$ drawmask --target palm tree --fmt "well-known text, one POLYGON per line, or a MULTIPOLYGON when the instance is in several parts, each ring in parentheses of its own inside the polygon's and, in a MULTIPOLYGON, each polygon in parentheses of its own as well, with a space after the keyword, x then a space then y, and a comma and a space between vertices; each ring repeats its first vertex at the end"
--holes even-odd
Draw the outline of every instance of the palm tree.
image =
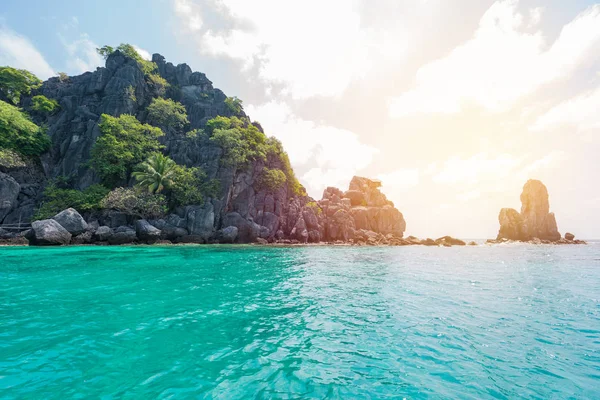
POLYGON ((167 156, 160 153, 154 153, 144 162, 139 165, 140 170, 132 173, 132 175, 138 182, 138 186, 147 187, 150 193, 160 193, 163 189, 172 185, 177 164, 167 156))

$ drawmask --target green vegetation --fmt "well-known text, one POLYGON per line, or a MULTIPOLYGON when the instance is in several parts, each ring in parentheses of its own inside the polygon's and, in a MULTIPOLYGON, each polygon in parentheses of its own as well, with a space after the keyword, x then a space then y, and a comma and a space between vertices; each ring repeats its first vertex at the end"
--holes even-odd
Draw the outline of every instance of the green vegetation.
POLYGON ((48 115, 53 113, 60 107, 58 103, 54 100, 42 95, 37 95, 32 98, 32 109, 37 112, 48 115))
POLYGON ((279 169, 270 169, 265 167, 262 171, 258 179, 258 182, 261 187, 273 192, 282 188, 285 184, 287 180, 285 173, 279 169))
POLYGON ((242 100, 234 96, 235 97, 227 97, 224 102, 226 106, 234 115, 238 115, 242 113, 243 111, 243 104, 242 100))
POLYGON ((201 168, 195 167, 190 168, 184 166, 176 165, 174 176, 169 195, 172 207, 194 204, 202 204, 205 197, 214 197, 218 195, 220 188, 220 184, 217 179, 208 180, 206 174, 201 168))
POLYGON ((316 202, 313 201, 306 203, 306 207, 308 207, 312 209, 316 215, 320 215, 322 213, 322 209, 321 208, 316 202))
POLYGON ((267 155, 276 159, 282 164, 282 169, 286 177, 289 190, 296 196, 306 196, 306 192, 303 186, 299 182, 295 175, 290 163, 288 154, 284 151, 282 143, 277 139, 273 137, 267 139, 267 155))
POLYGON ((41 81, 32 73, 26 70, 13 68, 8 66, 6 67, 0 67, 0 100, 10 101, 14 104, 18 104, 22 95, 26 95, 30 94, 31 90, 41 86, 41 81))
POLYGON ((131 101, 136 102, 137 102, 137 98, 135 94, 135 88, 131 85, 129 85, 129 86, 125 88, 125 93, 126 95, 131 101))
POLYGON ((69 76, 65 73, 64 72, 60 72, 59 71, 58 76, 60 82, 65 82, 69 80, 69 76))
POLYGON ((220 116, 208 121, 206 129, 211 136, 210 140, 216 144, 223 148, 224 153, 221 160, 224 165, 232 166, 239 168, 247 165, 248 162, 255 160, 266 160, 267 143, 266 136, 253 125, 248 124, 236 117, 227 118, 220 116))
POLYGON ((0 148, 13 150, 25 156, 37 156, 48 150, 50 146, 50 140, 45 131, 32 122, 27 114, 16 107, 3 101, 0 101, 0 148))
POLYGON ((117 50, 119 51, 127 57, 137 61, 138 64, 144 75, 149 75, 154 73, 157 69, 157 65, 153 62, 144 59, 135 49, 131 44, 121 43, 115 50, 113 47, 106 45, 100 48, 96 49, 97 53, 101 55, 105 59, 106 59, 117 50))
POLYGON ((166 94, 166 90, 170 87, 169 83, 162 77, 156 73, 152 73, 152 74, 147 75, 147 79, 150 86, 153 87, 156 92, 159 96, 163 96, 166 94))
POLYGON ((65 209, 71 207, 81 212, 96 210, 101 208, 100 204, 103 198, 108 194, 109 190, 101 185, 93 185, 82 191, 78 190, 61 187, 60 179, 48 184, 44 191, 44 200, 40 207, 36 212, 33 219, 37 220, 50 218, 65 209))
POLYGON ((155 218, 163 216, 168 210, 165 196, 161 194, 153 194, 138 188, 127 188, 119 187, 111 191, 104 197, 100 203, 101 208, 111 209, 123 212, 131 215, 135 215, 144 218, 155 218))
POLYGON ((134 116, 125 114, 117 118, 103 113, 99 127, 102 135, 98 138, 91 151, 91 165, 106 185, 111 187, 128 178, 134 166, 147 158, 149 154, 159 150, 163 147, 157 139, 164 134, 161 129, 147 124, 141 124, 134 116))
POLYGON ((6 149, 0 149, 0 166, 7 168, 11 168, 22 167, 26 166, 27 164, 20 155, 16 152, 12 150, 6 149))
POLYGON ((171 130, 179 130, 184 128, 189 123, 188 121, 185 107, 180 103, 169 99, 155 98, 147 108, 148 114, 148 122, 153 125, 162 127, 171 130))
POLYGON ((173 182, 173 178, 176 171, 177 164, 170 158, 160 153, 154 153, 145 161, 138 165, 138 171, 133 172, 132 175, 137 181, 137 185, 143 189, 147 189, 149 193, 160 193, 162 190, 171 186, 173 182))

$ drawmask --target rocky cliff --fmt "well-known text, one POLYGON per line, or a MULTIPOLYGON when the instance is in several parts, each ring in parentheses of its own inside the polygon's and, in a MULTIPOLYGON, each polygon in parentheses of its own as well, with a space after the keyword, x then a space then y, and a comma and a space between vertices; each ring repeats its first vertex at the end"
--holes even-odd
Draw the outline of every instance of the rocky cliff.
POLYGON ((565 239, 561 239, 561 235, 558 231, 556 219, 554 213, 550 213, 549 196, 546 186, 540 180, 528 180, 524 186, 520 198, 522 204, 521 209, 521 213, 511 208, 504 208, 500 210, 499 217, 500 229, 496 241, 514 240, 519 241, 548 242, 573 242, 574 236, 569 233, 565 234, 565 239))
MULTIPOLYGON (((220 193, 200 203, 177 208, 162 218, 143 222, 144 229, 139 229, 139 217, 112 210, 82 215, 89 225, 85 233, 71 233, 74 239, 81 235, 77 242, 104 241, 119 243, 146 238, 148 230, 153 232, 152 238, 183 242, 219 242, 292 241, 305 242, 365 240, 369 233, 401 238, 405 229, 405 222, 402 215, 379 189, 380 183, 366 178, 354 177, 346 192, 331 187, 326 189, 322 200, 316 201, 308 196, 297 195, 288 182, 275 191, 260 185, 260 176, 264 169, 285 169, 281 159, 269 157, 265 160, 255 161, 241 171, 220 161, 225 151, 204 135, 194 136, 177 129, 163 129, 165 134, 160 140, 165 146, 164 152, 177 163, 190 167, 201 167, 209 178, 220 181, 220 193), (145 222, 160 233, 148 228, 145 222)), ((187 64, 174 65, 155 53, 152 60, 157 66, 158 74, 168 82, 168 89, 163 90, 146 77, 137 61, 116 50, 107 57, 105 67, 73 77, 54 77, 22 99, 20 105, 27 111, 33 96, 41 94, 60 103, 60 110, 48 117, 32 113, 35 123, 46 126, 52 143, 51 150, 38 159, 24 159, 14 163, 0 162, 0 224, 11 224, 30 221, 41 200, 44 188, 53 179, 60 178, 69 182, 72 188, 82 190, 101 181, 89 164, 91 148, 101 134, 98 124, 102 114, 117 116, 124 114, 134 115, 141 122, 148 122, 147 106, 157 97, 169 98, 184 104, 189 121, 188 130, 203 129, 211 118, 218 116, 248 118, 242 110, 234 110, 226 104, 227 96, 202 73, 192 71, 187 64)), ((57 230, 55 222, 35 226, 57 230)), ((36 239, 30 231, 29 236, 39 243, 48 243, 43 239, 36 239)), ((130 180, 123 185, 133 185, 130 180)))

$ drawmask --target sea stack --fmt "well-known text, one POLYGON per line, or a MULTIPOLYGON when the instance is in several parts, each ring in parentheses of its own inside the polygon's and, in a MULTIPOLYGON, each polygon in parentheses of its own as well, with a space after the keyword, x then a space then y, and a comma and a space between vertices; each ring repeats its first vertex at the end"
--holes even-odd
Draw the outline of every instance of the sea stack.
POLYGON ((524 186, 520 197, 522 205, 520 213, 511 208, 504 208, 500 210, 499 217, 500 229, 497 238, 498 241, 506 240, 529 241, 534 241, 557 242, 561 240, 561 236, 558 231, 556 219, 554 213, 550 212, 549 197, 546 186, 540 180, 528 180, 524 186))

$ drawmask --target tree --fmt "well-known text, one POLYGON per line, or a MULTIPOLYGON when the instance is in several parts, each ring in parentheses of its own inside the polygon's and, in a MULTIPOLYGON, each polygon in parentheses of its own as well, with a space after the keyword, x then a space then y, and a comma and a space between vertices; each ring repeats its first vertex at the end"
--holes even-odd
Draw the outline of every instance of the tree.
POLYGON ((252 160, 263 160, 266 158, 267 144, 266 136, 255 126, 251 124, 246 124, 237 117, 217 117, 208 121, 206 128, 211 137, 211 141, 223 148, 224 153, 221 159, 222 163, 229 166, 242 167, 252 160))
POLYGON ((31 108, 35 111, 45 114, 51 114, 55 112, 60 106, 55 100, 47 98, 46 96, 41 95, 37 95, 32 98, 32 104, 31 108))
POLYGON ((111 55, 114 51, 114 48, 110 46, 106 45, 100 48, 96 48, 97 53, 103 57, 106 60, 110 54, 111 55))
POLYGON ((14 104, 18 104, 22 95, 28 95, 32 89, 35 89, 41 86, 41 81, 32 73, 26 70, 13 68, 8 66, 6 67, 0 67, 0 100, 10 101, 14 104))
POLYGON ((259 186, 271 192, 273 192, 283 187, 287 180, 285 173, 282 170, 275 168, 274 169, 264 168, 260 175, 258 179, 259 186))
POLYGON ((213 197, 217 195, 220 189, 220 185, 219 181, 215 179, 209 180, 205 172, 201 168, 195 167, 190 168, 188 167, 177 165, 172 184, 170 188, 170 198, 172 207, 194 204, 201 204, 205 197, 213 197))
POLYGON ((27 114, 23 113, 19 108, 0 100, 0 148, 13 150, 25 156, 37 156, 48 150, 50 146, 50 140, 43 129, 32 122, 27 114))
POLYGON ((169 187, 173 184, 173 180, 176 170, 177 164, 170 158, 160 153, 154 153, 144 162, 138 166, 139 170, 132 173, 132 176, 138 181, 137 185, 140 187, 145 188, 151 193, 159 193, 164 189, 169 187))
POLYGON ((91 149, 91 165, 107 186, 113 186, 117 183, 127 179, 133 167, 147 158, 151 153, 160 150, 163 146, 156 140, 163 135, 162 129, 146 124, 141 124, 134 116, 125 114, 117 118, 103 113, 99 125, 101 135, 91 149))
POLYGON ((235 97, 227 97, 224 102, 226 106, 232 113, 232 114, 237 115, 242 114, 243 110, 242 100, 234 96, 235 97))
POLYGON ((80 212, 95 210, 99 209, 101 200, 109 193, 110 190, 99 184, 93 185, 82 191, 74 189, 60 187, 59 182, 53 180, 45 189, 43 195, 43 203, 35 214, 33 219, 37 220, 50 218, 63 210, 71 207, 80 212))
POLYGON ((160 194, 155 194, 149 193, 138 188, 126 188, 120 187, 114 189, 108 193, 104 199, 100 202, 100 206, 105 209, 112 209, 143 218, 157 218, 163 216, 167 210, 167 205, 165 196, 160 194))
POLYGON ((180 103, 169 99, 155 98, 147 108, 148 114, 148 122, 153 125, 163 127, 168 129, 177 130, 182 129, 189 123, 185 107, 180 103))

